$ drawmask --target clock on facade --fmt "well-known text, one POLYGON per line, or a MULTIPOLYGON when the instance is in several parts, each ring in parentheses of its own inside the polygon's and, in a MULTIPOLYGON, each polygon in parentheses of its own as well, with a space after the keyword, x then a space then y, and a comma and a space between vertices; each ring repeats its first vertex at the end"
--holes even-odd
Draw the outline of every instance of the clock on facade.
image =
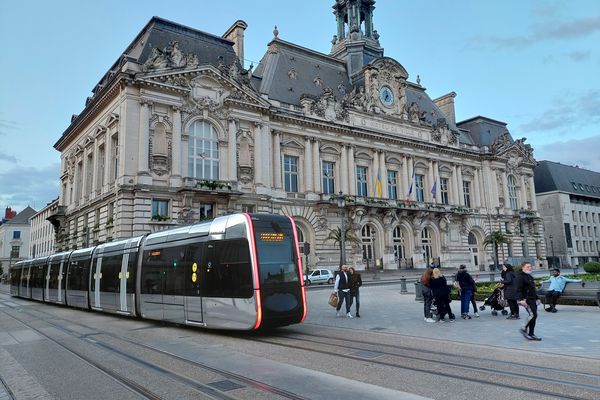
POLYGON ((379 91, 379 97, 382 104, 388 107, 392 106, 394 102, 394 97, 393 92, 391 88, 387 86, 382 86, 379 91))

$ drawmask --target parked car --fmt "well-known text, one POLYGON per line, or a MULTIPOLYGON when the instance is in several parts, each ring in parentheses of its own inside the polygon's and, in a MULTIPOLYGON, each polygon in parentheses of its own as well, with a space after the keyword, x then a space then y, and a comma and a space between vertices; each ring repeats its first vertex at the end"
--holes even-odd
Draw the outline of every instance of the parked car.
POLYGON ((334 284, 334 275, 331 270, 327 269, 316 269, 312 271, 307 275, 304 275, 304 280, 306 287, 314 283, 323 283, 334 284))

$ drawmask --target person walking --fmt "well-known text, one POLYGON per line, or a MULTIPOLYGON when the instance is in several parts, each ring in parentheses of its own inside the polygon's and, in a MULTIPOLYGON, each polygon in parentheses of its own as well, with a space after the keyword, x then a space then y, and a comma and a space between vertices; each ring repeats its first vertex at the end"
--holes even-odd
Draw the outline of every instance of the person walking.
POLYGON ((459 270, 456 276, 456 280, 458 283, 458 285, 461 303, 461 317, 464 319, 471 319, 471 317, 468 313, 472 295, 473 295, 474 291, 475 284, 473 279, 467 271, 466 265, 462 264, 464 265, 460 265, 459 270))
POLYGON ((478 307, 477 308, 476 297, 477 287, 478 275, 475 276, 477 277, 473 278, 473 282, 474 280, 473 292, 470 300, 473 307, 473 312, 474 317, 479 318, 478 307))
POLYGON ((554 268, 552 272, 552 276, 547 280, 541 282, 544 283, 551 283, 545 295, 546 303, 548 306, 545 310, 549 312, 557 313, 556 304, 558 299, 564 290, 566 283, 571 282, 581 282, 581 279, 574 279, 566 278, 560 275, 560 268, 554 268))
POLYGON ((448 287, 446 278, 444 277, 439 268, 433 268, 432 275, 430 282, 430 287, 437 306, 438 314, 437 320, 440 322, 445 322, 445 316, 448 315, 450 322, 454 322, 455 317, 450 308, 450 290, 448 287))
POLYGON ((524 327, 520 328, 520 332, 526 339, 538 341, 543 340, 534 334, 537 317, 537 307, 539 300, 536 291, 534 279, 531 275, 532 267, 529 262, 523 262, 521 266, 521 270, 516 277, 516 293, 521 305, 525 307, 529 315, 526 323, 524 327))
POLYGON ((433 296, 432 291, 430 287, 430 282, 432 278, 433 268, 426 268, 420 279, 420 282, 422 286, 422 292, 424 300, 424 321, 429 323, 436 322, 432 317, 431 307, 433 300, 433 296))
POLYGON ((343 303, 345 302, 346 310, 346 316, 349 318, 353 318, 350 312, 351 304, 350 289, 349 280, 348 265, 341 265, 341 271, 337 275, 335 280, 334 289, 334 293, 336 293, 338 297, 338 304, 336 308, 336 317, 340 315, 339 313, 343 303))
POLYGON ((517 303, 517 299, 516 276, 513 267, 509 264, 504 264, 502 268, 501 279, 501 284, 504 289, 504 296, 509 306, 510 310, 510 316, 506 319, 511 320, 520 319, 519 314, 519 307, 517 303))
POLYGON ((356 312, 355 317, 360 318, 359 310, 360 308, 360 291, 359 289, 362 285, 362 281, 361 274, 355 271, 354 267, 350 267, 349 269, 350 277, 349 275, 350 297, 350 303, 352 306, 353 302, 356 306, 356 312))

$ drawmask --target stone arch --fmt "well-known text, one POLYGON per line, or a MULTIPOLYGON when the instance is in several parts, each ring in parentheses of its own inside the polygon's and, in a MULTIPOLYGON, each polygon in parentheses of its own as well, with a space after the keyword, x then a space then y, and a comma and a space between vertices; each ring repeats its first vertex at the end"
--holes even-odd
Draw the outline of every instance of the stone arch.
POLYGON ((189 136, 189 132, 192 124, 198 121, 205 121, 212 125, 218 137, 219 142, 222 143, 227 142, 226 130, 224 126, 221 121, 210 116, 198 115, 191 116, 185 123, 183 131, 186 136, 189 136))

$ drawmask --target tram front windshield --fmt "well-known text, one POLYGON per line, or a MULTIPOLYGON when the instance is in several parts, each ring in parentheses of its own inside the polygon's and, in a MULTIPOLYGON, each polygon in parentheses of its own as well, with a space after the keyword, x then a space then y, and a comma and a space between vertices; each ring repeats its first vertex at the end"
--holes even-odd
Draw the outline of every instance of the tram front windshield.
POLYGON ((295 254, 294 241, 294 237, 291 223, 285 219, 270 220, 265 218, 264 220, 254 220, 254 227, 256 238, 256 244, 258 255, 260 280, 261 285, 265 285, 298 282, 299 280, 299 274, 295 254))

